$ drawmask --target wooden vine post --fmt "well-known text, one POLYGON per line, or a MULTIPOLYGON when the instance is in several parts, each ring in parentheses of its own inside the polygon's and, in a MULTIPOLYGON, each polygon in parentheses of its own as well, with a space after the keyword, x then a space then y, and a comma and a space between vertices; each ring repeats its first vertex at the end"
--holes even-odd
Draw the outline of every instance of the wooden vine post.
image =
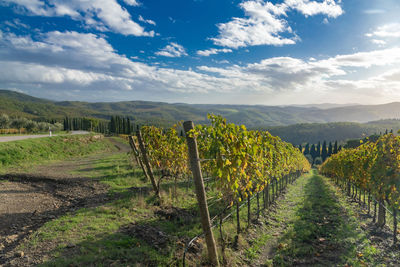
POLYGON ((141 167, 144 174, 147 180, 150 180, 149 176, 145 167, 143 164, 141 157, 140 159, 140 154, 134 141, 133 136, 129 136, 129 142, 134 154, 135 158, 137 162, 141 167))
POLYGON ((193 175, 195 187, 196 195, 198 202, 200 213, 202 226, 205 236, 207 246, 209 261, 215 266, 219 266, 216 244, 214 238, 213 233, 211 229, 211 225, 207 202, 203 179, 200 164, 196 138, 191 136, 190 131, 194 129, 194 125, 192 121, 187 121, 183 123, 183 125, 185 131, 188 148, 190 165, 193 175))
POLYGON ((161 202, 161 197, 159 189, 156 182, 152 171, 151 166, 148 159, 146 150, 141 134, 140 130, 137 131, 137 136, 140 150, 141 150, 142 157, 144 162, 143 162, 146 168, 149 179, 150 178, 155 194, 161 202))

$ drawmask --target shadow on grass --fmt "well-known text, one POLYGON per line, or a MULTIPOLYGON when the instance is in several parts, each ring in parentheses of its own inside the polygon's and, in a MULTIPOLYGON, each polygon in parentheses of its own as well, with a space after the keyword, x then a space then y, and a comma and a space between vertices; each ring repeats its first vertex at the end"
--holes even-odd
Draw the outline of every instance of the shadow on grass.
MULTIPOLYGON (((184 246, 192 236, 199 234, 201 231, 201 226, 197 214, 190 210, 175 208, 166 208, 160 209, 156 207, 151 207, 151 211, 147 205, 139 205, 135 208, 139 213, 142 208, 145 215, 130 219, 131 223, 121 223, 113 231, 106 231, 104 230, 99 233, 91 235, 83 235, 85 240, 80 242, 60 245, 50 253, 57 257, 44 263, 43 266, 175 266, 180 264, 184 246)), ((124 209, 132 200, 132 196, 113 203, 113 209, 118 210, 124 209)), ((107 216, 101 212, 93 212, 92 216, 96 216, 98 221, 99 216, 107 216)), ((93 220, 90 225, 95 228, 93 220)))
POLYGON ((296 213, 297 218, 294 222, 293 226, 279 241, 274 260, 274 266, 333 266, 346 263, 347 259, 356 257, 357 253, 357 245, 363 242, 367 238, 357 231, 357 223, 348 215, 327 183, 319 176, 314 174, 309 180, 304 189, 304 201, 296 213))

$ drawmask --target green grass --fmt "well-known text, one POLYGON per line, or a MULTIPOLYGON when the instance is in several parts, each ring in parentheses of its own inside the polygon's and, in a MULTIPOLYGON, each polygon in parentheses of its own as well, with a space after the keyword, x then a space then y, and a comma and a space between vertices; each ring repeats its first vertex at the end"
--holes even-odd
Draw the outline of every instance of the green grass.
MULTIPOLYGON (((86 265, 105 266, 112 264, 125 267, 128 262, 135 262, 147 265, 160 265, 165 266, 178 260, 175 256, 176 250, 183 247, 175 245, 183 238, 194 236, 201 232, 201 228, 197 216, 191 221, 185 224, 156 215, 155 212, 161 208, 154 205, 155 200, 152 191, 141 194, 131 188, 146 188, 151 186, 145 179, 141 171, 137 166, 132 166, 132 161, 126 153, 119 153, 97 160, 93 167, 74 171, 78 174, 95 179, 110 186, 109 194, 118 195, 117 199, 97 207, 80 209, 76 212, 70 213, 47 223, 32 235, 29 240, 21 248, 25 250, 32 250, 50 243, 55 244, 48 253, 53 259, 44 264, 44 266, 86 265), (120 231, 133 222, 138 225, 158 229, 170 237, 169 245, 162 251, 145 241, 120 231), (65 249, 72 244, 75 249, 72 254, 65 249)), ((187 193, 182 184, 178 184, 177 199, 171 200, 169 196, 173 183, 164 184, 163 198, 165 206, 173 205, 181 208, 196 209, 195 200, 193 192, 187 193)))
POLYGON ((75 135, 73 136, 57 136, 33 139, 22 140, 18 141, 0 143, 0 171, 10 167, 18 167, 29 166, 54 160, 60 160, 87 155, 95 152, 104 151, 110 151, 113 147, 109 142, 91 135, 75 135))
POLYGON ((129 187, 139 187, 148 186, 147 182, 144 178, 142 171, 138 168, 132 168, 127 155, 122 153, 118 153, 107 157, 102 158, 97 160, 93 168, 88 168, 78 169, 72 172, 75 174, 78 174, 82 176, 90 178, 94 178, 110 186, 110 192, 122 192, 126 191, 129 187))
MULTIPOLYGON (((161 207, 154 205, 155 201, 150 184, 127 153, 117 153, 97 160, 91 168, 83 167, 74 171, 74 173, 95 179, 109 186, 109 194, 117 197, 108 203, 72 212, 47 223, 31 235, 21 247, 24 251, 34 251, 40 247, 48 247, 48 258, 42 266, 125 266, 133 264, 148 266, 168 266, 181 265, 182 254, 187 241, 202 232, 199 220, 195 196, 192 185, 188 188, 186 181, 180 181, 175 185, 172 180, 166 180, 162 186, 163 203, 161 207), (187 221, 165 217, 158 214, 160 210, 170 210, 175 207, 179 214, 192 214, 187 221), (162 248, 153 245, 159 231, 168 236, 168 244, 162 248), (142 227, 147 235, 145 239, 124 231, 130 227, 142 227), (177 191, 176 197, 173 193, 176 185, 177 191), (139 194, 138 188, 145 190, 139 194), (146 238, 153 235, 155 239, 146 238)), ((329 253, 334 253, 336 263, 361 266, 364 262, 371 265, 375 264, 373 256, 380 252, 371 245, 363 232, 359 228, 359 222, 345 199, 328 180, 311 172, 299 178, 293 185, 289 185, 286 196, 260 218, 261 224, 247 228, 247 207, 243 207, 239 213, 243 232, 235 246, 236 231, 235 214, 223 224, 222 230, 225 246, 225 251, 223 257, 221 250, 221 237, 218 229, 214 227, 214 237, 218 244, 219 254, 228 266, 237 266, 250 265, 258 260, 268 246, 274 246, 274 257, 265 260, 265 265, 288 266, 312 260, 321 266, 332 263, 329 253)), ((212 189, 208 193, 210 207, 211 218, 221 210, 216 191, 212 189)), ((187 256, 188 266, 196 265, 205 260, 205 250, 187 256)), ((252 218, 256 217, 256 202, 254 198, 251 207, 252 218)))
MULTIPOLYGON (((147 265, 180 265, 185 243, 198 234, 202 233, 193 186, 188 187, 186 181, 178 181, 176 197, 174 194, 175 182, 167 179, 162 186, 163 203, 161 207, 154 205, 155 201, 150 183, 144 179, 142 172, 133 162, 126 153, 118 153, 107 157, 98 159, 92 168, 75 169, 74 173, 97 180, 110 186, 109 193, 120 198, 97 207, 81 209, 63 216, 47 223, 32 235, 22 248, 26 250, 34 250, 39 247, 46 246, 50 243, 54 245, 48 253, 51 259, 44 266, 88 265, 109 265, 126 266, 127 261, 147 265), (168 246, 160 250, 152 244, 135 236, 129 235, 120 230, 133 223, 143 227, 151 227, 166 234, 169 238, 168 246), (188 215, 188 220, 171 219, 164 216, 157 215, 158 210, 171 210, 173 206, 178 210, 178 215, 188 215), (150 188, 150 191, 141 194, 137 192, 137 188, 150 188), (68 247, 72 244, 74 248, 72 253, 68 247)), ((229 219, 223 226, 223 234, 227 247, 225 256, 235 262, 232 248, 236 234, 236 225, 234 220, 229 219)), ((211 217, 218 213, 222 208, 217 199, 217 192, 211 188, 212 182, 208 191, 209 202, 215 204, 210 206, 211 217)), ((240 212, 242 228, 245 232, 247 226, 246 207, 243 207, 240 212)), ((202 260, 202 253, 189 256, 187 261, 189 265, 202 260)), ((220 238, 218 229, 214 228, 215 239, 219 242, 220 238)), ((254 217, 256 209, 256 202, 252 201, 252 213, 254 217)), ((240 246, 246 244, 242 242, 240 246)))
POLYGON ((378 252, 370 243, 365 232, 360 229, 360 222, 346 200, 328 180, 314 173, 311 177, 302 181, 304 190, 300 200, 295 210, 295 214, 288 224, 288 228, 279 240, 279 244, 273 262, 274 266, 291 266, 299 264, 313 266, 328 266, 337 265, 342 266, 346 264, 353 266, 362 266, 366 263, 371 266, 375 266, 374 257, 378 252))

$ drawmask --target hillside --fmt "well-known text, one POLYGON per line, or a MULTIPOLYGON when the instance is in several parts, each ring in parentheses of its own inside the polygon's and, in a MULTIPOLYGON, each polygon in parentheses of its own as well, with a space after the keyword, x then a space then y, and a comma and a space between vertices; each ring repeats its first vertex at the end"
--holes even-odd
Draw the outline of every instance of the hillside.
POLYGON ((366 123, 346 122, 318 123, 307 123, 285 126, 281 126, 268 128, 271 134, 279 136, 285 141, 298 145, 298 144, 309 143, 316 143, 320 141, 344 141, 350 139, 354 139, 363 138, 375 134, 383 133, 387 130, 397 132, 400 128, 400 120, 394 119, 389 120, 384 120, 374 121, 366 123))
POLYGON ((23 116, 30 118, 62 118, 66 116, 84 116, 108 119, 112 115, 119 115, 128 116, 138 123, 152 123, 160 125, 170 125, 181 120, 192 120, 199 124, 205 122, 207 113, 221 114, 231 122, 245 125, 251 128, 262 128, 274 126, 284 126, 303 123, 350 122, 358 122, 362 123, 384 119, 400 118, 400 103, 392 103, 380 105, 367 105, 345 106, 325 109, 314 107, 288 106, 283 107, 275 106, 251 105, 217 105, 195 104, 184 104, 180 103, 172 104, 159 102, 141 101, 107 102, 94 103, 73 101, 66 101, 58 102, 32 97, 21 93, 5 90, 0 90, 0 113, 23 116))

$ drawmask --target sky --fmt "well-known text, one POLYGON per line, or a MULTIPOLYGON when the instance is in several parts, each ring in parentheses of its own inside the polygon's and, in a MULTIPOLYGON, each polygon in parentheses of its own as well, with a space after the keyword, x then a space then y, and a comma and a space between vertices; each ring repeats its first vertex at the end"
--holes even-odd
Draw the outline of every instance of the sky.
POLYGON ((322 103, 346 103, 377 104, 400 101, 400 0, 283 0, 275 1, 253 0, 31 0, 0 0, 0 88, 16 91, 39 97, 55 100, 72 100, 98 102, 142 100, 174 103, 245 104, 279 105, 322 103))

